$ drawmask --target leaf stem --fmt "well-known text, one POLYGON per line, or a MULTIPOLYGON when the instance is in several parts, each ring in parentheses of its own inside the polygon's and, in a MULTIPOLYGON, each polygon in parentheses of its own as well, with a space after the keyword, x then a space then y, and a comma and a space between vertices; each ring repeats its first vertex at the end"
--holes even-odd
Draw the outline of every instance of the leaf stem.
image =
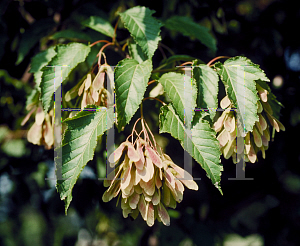
POLYGON ((109 43, 111 43, 109 41, 105 40, 99 40, 95 42, 91 44, 90 43, 90 47, 92 47, 97 44, 102 42, 109 43))
MULTIPOLYGON (((132 137, 132 144, 133 142, 133 137, 136 125, 138 122, 138 121, 142 119, 143 118, 139 118, 139 120, 138 118, 133 127, 133 129, 131 135, 130 135, 127 137, 126 142, 128 140, 130 136, 132 137)), ((137 133, 137 135, 138 135, 138 134, 137 133)))
POLYGON ((166 105, 166 103, 165 103, 159 99, 154 97, 146 97, 148 98, 144 98, 143 101, 150 99, 156 100, 163 104, 164 105, 166 105))
MULTIPOLYGON (((112 44, 114 43, 110 42, 108 43, 101 47, 101 48, 97 56, 99 57, 98 60, 98 64, 100 67, 101 63, 101 58, 103 50, 107 47, 111 45, 114 45, 112 44)), ((104 55, 104 57, 106 61, 106 57, 104 55)))
POLYGON ((143 100, 140 107, 141 118, 143 119, 143 100))
POLYGON ((115 44, 116 38, 116 32, 118 24, 119 23, 120 17, 119 17, 114 28, 114 34, 112 39, 112 43, 115 44))
POLYGON ((219 59, 226 58, 232 58, 228 56, 218 56, 220 57, 216 57, 213 59, 208 63, 207 62, 207 66, 209 66, 215 61, 219 59))
POLYGON ((194 65, 193 64, 193 62, 189 61, 184 63, 183 63, 179 66, 184 66, 188 64, 194 65))
POLYGON ((125 49, 128 45, 127 41, 122 47, 122 51, 125 52, 125 49))
POLYGON ((156 80, 152 80, 148 82, 148 86, 149 85, 153 83, 157 81, 156 80))

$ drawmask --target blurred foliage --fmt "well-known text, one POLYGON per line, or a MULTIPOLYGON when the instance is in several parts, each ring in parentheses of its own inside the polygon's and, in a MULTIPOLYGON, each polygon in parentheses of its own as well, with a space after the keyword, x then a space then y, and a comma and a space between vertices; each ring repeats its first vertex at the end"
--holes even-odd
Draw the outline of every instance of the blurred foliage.
MULTIPOLYGON (((227 0, 199 1, 195 0, 146 1, 98 1, 68 0, 64 1, 28 0, 11 1, 3 0, 0 4, 0 68, 0 245, 10 246, 19 245, 53 245, 57 246, 77 245, 178 245, 182 246, 197 245, 238 246, 249 245, 284 245, 295 246, 300 244, 300 154, 297 141, 300 137, 300 43, 297 24, 300 20, 300 2, 294 2, 274 0, 227 0), (80 179, 73 192, 73 200, 68 215, 64 216, 64 205, 55 189, 53 150, 46 150, 42 147, 29 144, 26 140, 27 128, 20 125, 25 115, 26 96, 34 85, 32 74, 28 74, 31 57, 55 42, 63 43, 67 40, 76 40, 88 37, 91 42, 102 38, 94 30, 83 29, 78 36, 78 23, 82 16, 96 15, 100 12, 115 24, 116 11, 121 11, 137 5, 143 5, 156 10, 155 16, 163 20, 172 15, 188 16, 210 29, 217 39, 217 55, 237 56, 243 54, 255 63, 259 63, 271 80, 271 86, 278 99, 285 107, 282 111, 281 121, 286 127, 286 133, 276 135, 276 141, 270 145, 265 161, 259 156, 259 162, 246 166, 246 176, 255 179, 251 181, 233 181, 227 179, 234 177, 236 170, 231 161, 222 160, 225 171, 222 177, 223 196, 213 187, 201 168, 194 168, 193 176, 202 179, 198 181, 199 192, 186 191, 185 198, 175 211, 169 211, 171 218, 171 227, 166 227, 158 223, 149 229, 140 218, 133 222, 122 217, 121 208, 115 207, 113 203, 103 203, 101 199, 104 189, 102 182, 97 179, 105 176, 105 157, 104 138, 100 140, 104 143, 98 146, 94 160, 90 162, 81 174, 80 179), (278 87, 278 76, 282 78, 278 87)), ((213 57, 200 42, 190 42, 188 38, 165 31, 161 40, 178 54, 187 54, 203 59, 206 63, 213 57)), ((165 146, 166 151, 174 156, 173 160, 177 163, 183 163, 183 152, 180 145, 166 135, 162 135, 160 140, 165 146)), ((158 107, 147 101, 144 106, 144 111, 149 112, 147 121, 152 129, 156 129, 158 107)), ((153 58, 154 66, 158 66, 162 58, 157 51, 153 58)), ((117 58, 108 56, 112 65, 117 58)), ((119 136, 118 142, 124 141, 124 136, 119 136)))

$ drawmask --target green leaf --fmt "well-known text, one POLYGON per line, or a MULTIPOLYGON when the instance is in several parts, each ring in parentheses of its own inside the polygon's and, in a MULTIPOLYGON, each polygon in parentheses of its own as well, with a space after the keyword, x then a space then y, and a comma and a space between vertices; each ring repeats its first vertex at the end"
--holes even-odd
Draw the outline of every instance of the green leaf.
MULTIPOLYGON (((195 59, 194 57, 186 55, 173 55, 169 57, 168 58, 161 61, 160 64, 168 65, 168 64, 178 61, 191 61, 195 59)), ((204 63, 203 61, 202 63, 204 63)))
POLYGON ((151 60, 147 60, 139 64, 137 60, 131 59, 122 59, 118 64, 115 70, 115 82, 116 100, 118 127, 119 130, 129 122, 139 107, 142 100, 147 87, 149 78, 151 74, 152 69, 152 65, 151 60))
POLYGON ((31 61, 31 68, 29 72, 34 73, 35 82, 36 84, 35 88, 37 88, 40 92, 40 84, 42 76, 43 73, 42 68, 47 65, 56 54, 54 45, 46 50, 42 51, 33 57, 31 61))
POLYGON ((212 109, 214 109, 218 108, 218 83, 219 79, 218 75, 213 69, 206 65, 199 65, 193 68, 193 77, 195 80, 198 88, 197 103, 197 108, 200 109, 204 109, 211 108, 212 110, 209 110, 209 115, 212 121, 214 119, 216 112, 217 111, 212 109))
MULTIPOLYGON (((55 90, 60 86, 60 82, 62 82, 67 78, 70 73, 77 65, 85 60, 87 56, 90 51, 90 47, 86 45, 79 43, 71 43, 67 45, 60 45, 56 46, 55 50, 57 54, 50 62, 48 66, 61 66, 61 80, 57 79, 59 83, 55 83, 55 90)), ((41 97, 44 109, 47 112, 49 108, 52 96, 54 92, 55 67, 45 67, 43 69, 42 80, 40 85, 42 94, 41 97)), ((56 68, 56 74, 60 68, 56 68)))
POLYGON ((107 36, 112 37, 114 36, 114 29, 110 22, 105 19, 98 16, 90 16, 89 18, 81 22, 81 24, 90 28, 103 34, 107 36))
POLYGON ((191 137, 188 133, 183 123, 175 112, 174 108, 170 105, 166 105, 161 108, 160 119, 159 123, 160 127, 160 133, 166 132, 171 134, 175 138, 179 140, 181 144, 185 149, 201 166, 206 172, 208 177, 212 180, 212 182, 218 189, 223 194, 220 186, 221 172, 223 168, 220 162, 220 157, 221 153, 219 147, 219 143, 216 138, 216 134, 207 121, 201 120, 196 124, 193 127, 191 131, 191 137), (186 138, 187 143, 184 143, 186 138))
POLYGON ((144 53, 139 45, 134 42, 130 42, 128 45, 128 48, 130 57, 136 60, 140 63, 141 63, 146 60, 147 60, 147 57, 144 53))
POLYGON ((214 52, 216 52, 217 49, 216 44, 216 39, 210 34, 208 29, 205 27, 200 25, 193 21, 190 17, 182 16, 173 16, 167 20, 165 24, 165 27, 169 29, 174 30, 179 32, 185 36, 192 37, 194 37, 214 52))
POLYGON ((255 80, 269 81, 264 72, 264 71, 259 68, 259 66, 253 63, 245 57, 238 56, 227 60, 223 64, 219 62, 214 65, 224 84, 228 96, 232 103, 237 107, 238 113, 238 119, 245 128, 246 132, 253 130, 253 126, 258 119, 257 110, 257 102, 259 99, 257 93, 255 80))
POLYGON ((31 49, 39 42, 41 38, 47 35, 52 29, 55 25, 55 22, 50 18, 45 18, 47 19, 42 19, 37 21, 28 28, 21 37, 20 44, 18 50, 18 58, 16 62, 16 65, 20 64, 31 49))
POLYGON ((52 39, 57 39, 61 38, 68 39, 74 39, 85 40, 92 41, 90 35, 87 34, 81 30, 71 29, 67 29, 65 30, 64 30, 57 32, 50 37, 52 39))
POLYGON ((55 163, 61 163, 61 166, 57 165, 56 173, 57 177, 57 191, 59 192, 61 200, 65 200, 65 211, 66 213, 72 199, 72 190, 81 172, 86 165, 88 161, 93 159, 95 149, 97 142, 97 138, 103 135, 106 130, 112 127, 114 119, 113 116, 113 108, 107 110, 106 108, 102 108, 98 111, 81 111, 72 118, 69 118, 64 121, 67 125, 67 126, 62 143, 62 160, 57 159, 55 163))
POLYGON ((135 41, 139 45, 143 51, 148 57, 148 59, 151 59, 154 53, 158 46, 158 43, 161 39, 160 35, 160 31, 161 23, 155 18, 151 15, 156 12, 145 7, 137 6, 130 9, 120 14, 121 19, 135 41))
POLYGON ((185 119, 185 113, 186 115, 186 123, 189 124, 192 120, 194 114, 194 110, 196 106, 197 88, 194 79, 192 83, 190 79, 185 75, 178 73, 170 72, 163 75, 158 81, 164 86, 164 90, 172 101, 174 107, 181 120, 184 121, 185 119))
POLYGON ((38 103, 39 101, 39 97, 40 93, 38 89, 37 90, 38 86, 37 88, 33 89, 29 95, 27 96, 26 103, 26 109, 29 110, 32 104, 38 103))

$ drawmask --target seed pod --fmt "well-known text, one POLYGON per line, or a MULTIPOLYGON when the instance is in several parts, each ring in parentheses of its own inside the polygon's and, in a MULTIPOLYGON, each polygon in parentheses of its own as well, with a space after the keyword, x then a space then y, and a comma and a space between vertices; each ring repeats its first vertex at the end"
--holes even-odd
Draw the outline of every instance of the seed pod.
POLYGON ((253 128, 253 132, 254 142, 257 147, 261 147, 262 145, 262 143, 261 136, 256 127, 255 125, 253 128))
POLYGON ((264 102, 267 102, 268 98, 267 99, 268 92, 267 90, 262 88, 259 84, 256 84, 256 85, 258 92, 259 95, 261 100, 264 102))
MULTIPOLYGON (((109 158, 112 168, 119 161, 124 153, 124 161, 119 165, 117 174, 111 182, 105 180, 104 185, 109 187, 103 196, 103 201, 107 202, 117 195, 121 192, 121 207, 125 218, 129 216, 136 218, 139 212, 146 222, 148 226, 152 226, 156 218, 161 221, 166 225, 170 224, 170 219, 165 209, 164 205, 172 208, 176 208, 176 202, 182 202, 184 190, 184 185, 188 188, 198 190, 197 184, 192 180, 192 176, 175 164, 168 155, 159 153, 155 148, 156 144, 151 143, 149 139, 140 139, 141 134, 137 134, 138 138, 134 143, 127 140, 120 145, 109 158)), ((151 131, 144 127, 144 122, 142 131, 151 131)))

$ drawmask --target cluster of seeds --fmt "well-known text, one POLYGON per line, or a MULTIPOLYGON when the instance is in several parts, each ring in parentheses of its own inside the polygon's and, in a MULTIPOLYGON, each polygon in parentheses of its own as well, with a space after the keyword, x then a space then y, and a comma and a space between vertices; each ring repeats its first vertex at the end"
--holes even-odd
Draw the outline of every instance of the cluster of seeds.
POLYGON ((214 124, 214 130, 218 133, 217 138, 219 142, 224 158, 228 159, 231 155, 234 163, 238 163, 243 158, 247 162, 253 163, 257 161, 257 154, 260 150, 264 159, 265 157, 265 152, 268 148, 270 137, 270 132, 269 123, 277 132, 285 130, 284 126, 273 116, 273 112, 268 100, 268 90, 264 89, 258 84, 257 85, 259 99, 257 103, 257 109, 259 120, 255 122, 252 132, 248 132, 244 137, 244 144, 237 144, 237 137, 243 136, 243 128, 236 119, 236 113, 231 102, 226 95, 221 101, 221 107, 225 110, 214 124))
POLYGON ((30 110, 28 114, 25 117, 21 124, 23 126, 29 119, 32 114, 35 113, 35 121, 34 123, 29 130, 27 134, 27 137, 28 141, 34 144, 39 145, 44 145, 47 149, 51 149, 54 143, 54 138, 53 123, 54 125, 53 108, 49 113, 45 113, 43 110, 42 105, 37 106, 35 105, 29 105, 28 109, 30 110))
POLYGON ((66 94, 65 99, 67 102, 74 98, 78 95, 79 96, 84 95, 82 96, 81 105, 81 109, 84 109, 87 105, 106 106, 107 108, 107 91, 104 87, 105 80, 106 76, 110 76, 114 73, 113 72, 110 67, 106 64, 100 66, 98 72, 92 81, 92 74, 88 73, 86 78, 81 84, 77 85, 69 91, 66 94))
POLYGON ((157 150, 157 145, 151 132, 145 121, 141 118, 142 130, 138 135, 134 143, 133 140, 133 134, 136 133, 134 125, 133 133, 119 146, 109 158, 112 168, 119 162, 124 152, 124 159, 116 168, 116 174, 107 178, 104 182, 104 186, 109 187, 104 193, 102 198, 104 202, 108 202, 113 198, 119 195, 121 199, 121 206, 124 218, 127 218, 129 214, 132 218, 136 219, 139 213, 149 226, 153 226, 155 219, 166 225, 170 225, 170 218, 165 207, 176 208, 176 203, 182 202, 184 189, 184 184, 188 189, 198 190, 198 186, 190 174, 175 164, 168 155, 164 154, 160 148, 162 155, 157 150), (148 132, 151 134, 154 144, 150 140, 148 132), (143 132, 144 138, 140 137, 143 132), (128 141, 130 136, 132 141, 128 141))

